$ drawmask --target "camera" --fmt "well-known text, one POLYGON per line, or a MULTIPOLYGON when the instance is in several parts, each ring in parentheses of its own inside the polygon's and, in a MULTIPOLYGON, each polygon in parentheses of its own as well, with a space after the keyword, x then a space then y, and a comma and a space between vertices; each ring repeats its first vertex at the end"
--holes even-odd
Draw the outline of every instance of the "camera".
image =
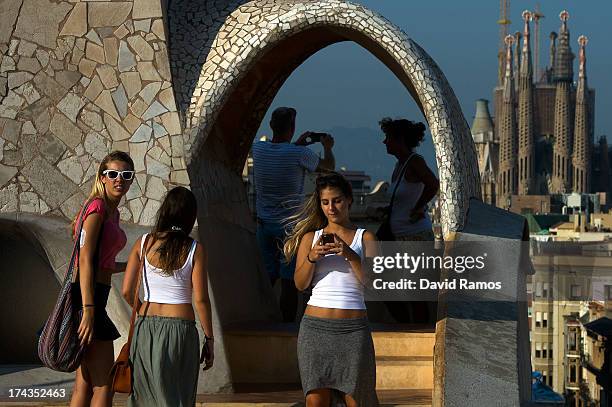
POLYGON ((316 143, 321 141, 322 136, 326 136, 330 135, 328 133, 318 132, 311 132, 305 139, 305 144, 308 145, 316 143))
POLYGON ((335 243, 334 235, 330 233, 323 233, 321 237, 321 243, 322 245, 330 243, 335 243))

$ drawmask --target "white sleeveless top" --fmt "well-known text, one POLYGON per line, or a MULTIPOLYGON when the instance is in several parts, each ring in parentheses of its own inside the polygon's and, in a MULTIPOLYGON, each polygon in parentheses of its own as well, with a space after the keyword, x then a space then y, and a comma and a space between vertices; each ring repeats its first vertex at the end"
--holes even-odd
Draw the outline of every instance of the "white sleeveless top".
MULTIPOLYGON (((162 269, 156 267, 150 264, 145 255, 144 262, 143 278, 144 296, 144 300, 150 302, 166 304, 192 304, 192 281, 193 259, 197 242, 194 240, 185 262, 181 268, 174 271, 174 274, 169 276, 163 273, 162 269)), ((141 239, 141 255, 144 255, 143 248, 144 242, 147 234, 144 234, 141 239)))
MULTIPOLYGON (((349 262, 343 257, 338 255, 330 254, 317 261, 312 281, 312 294, 308 302, 309 305, 326 308, 351 309, 366 309, 364 298, 364 289, 362 285, 356 277, 349 262)), ((363 253, 362 236, 366 229, 357 229, 353 240, 349 247, 363 259, 363 253)), ((315 231, 312 248, 317 243, 323 229, 315 231)))
POLYGON ((397 180, 394 182, 389 190, 393 191, 399 182, 393 203, 393 207, 391 212, 390 223, 392 233, 397 237, 405 236, 431 229, 432 225, 429 215, 425 212, 425 217, 412 223, 410 219, 410 215, 416 204, 420 198, 424 190, 425 184, 421 182, 409 182, 405 179, 405 175, 400 173, 397 180))

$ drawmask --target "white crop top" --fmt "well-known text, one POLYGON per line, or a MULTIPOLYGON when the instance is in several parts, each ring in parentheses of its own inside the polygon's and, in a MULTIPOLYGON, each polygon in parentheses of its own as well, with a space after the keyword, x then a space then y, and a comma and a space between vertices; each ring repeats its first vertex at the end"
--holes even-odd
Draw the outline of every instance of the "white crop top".
MULTIPOLYGON (((349 262, 343 257, 338 255, 330 254, 317 261, 312 281, 312 294, 308 302, 308 305, 327 308, 348 309, 366 309, 364 298, 364 289, 362 285, 356 277, 349 262)), ((353 240, 350 246, 359 256, 363 258, 363 254, 362 237, 365 229, 357 229, 353 240)), ((313 242, 313 248, 320 236, 323 230, 317 230, 314 235, 313 242)))
MULTIPOLYGON (((169 276, 163 273, 161 269, 151 265, 146 257, 144 259, 143 281, 144 293, 144 300, 150 302, 166 304, 192 304, 192 281, 193 259, 197 242, 194 240, 185 262, 179 270, 174 271, 174 274, 169 276)), ((144 234, 141 239, 141 256, 143 253, 143 246, 147 234, 144 234)))
MULTIPOLYGON (((404 177, 405 171, 400 170, 398 176, 391 186, 390 191, 396 190, 391 213, 390 224, 392 233, 397 237, 409 236, 409 235, 432 229, 432 224, 426 210, 423 217, 415 222, 411 221, 410 216, 424 190, 425 184, 422 182, 408 182, 404 177)), ((418 154, 414 153, 407 159, 409 160, 418 154)), ((404 165, 409 165, 407 160, 404 165)))

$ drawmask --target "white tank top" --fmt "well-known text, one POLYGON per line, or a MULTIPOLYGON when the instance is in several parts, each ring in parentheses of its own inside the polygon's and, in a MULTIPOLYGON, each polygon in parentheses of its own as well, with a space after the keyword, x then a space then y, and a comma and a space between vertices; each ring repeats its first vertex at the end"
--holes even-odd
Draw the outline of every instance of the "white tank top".
POLYGON ((425 185, 421 182, 409 182, 405 179, 405 175, 400 173, 397 179, 389 190, 393 191, 399 182, 393 202, 393 207, 391 212, 390 223, 392 233, 397 237, 405 236, 424 231, 432 228, 431 221, 426 211, 424 218, 420 219, 413 223, 410 221, 410 215, 416 204, 420 198, 424 190, 425 185))
MULTIPOLYGON (((156 267, 150 264, 145 255, 144 262, 143 278, 144 296, 144 300, 150 302, 166 304, 192 304, 192 281, 193 259, 197 242, 194 240, 185 262, 182 267, 169 276, 163 273, 162 269, 156 267)), ((141 239, 141 255, 143 255, 143 246, 147 234, 144 234, 141 239)))
MULTIPOLYGON (((312 281, 312 294, 308 302, 309 305, 326 308, 349 309, 366 309, 364 298, 364 289, 362 285, 356 277, 349 262, 342 256, 330 254, 317 261, 312 281)), ((362 237, 365 229, 357 229, 353 240, 350 246, 362 259, 363 255, 362 237)), ((315 232, 312 247, 317 242, 322 232, 322 229, 315 232)))

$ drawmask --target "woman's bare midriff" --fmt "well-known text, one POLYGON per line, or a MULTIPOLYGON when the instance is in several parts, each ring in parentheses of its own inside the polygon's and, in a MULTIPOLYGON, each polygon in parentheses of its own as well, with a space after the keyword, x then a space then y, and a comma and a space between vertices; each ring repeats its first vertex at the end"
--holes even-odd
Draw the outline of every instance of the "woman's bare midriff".
POLYGON ((139 315, 144 316, 158 316, 180 318, 190 320, 195 320, 195 316, 192 304, 168 304, 149 302, 143 302, 139 310, 139 315))
POLYGON ((305 315, 321 318, 338 319, 342 319, 359 318, 367 316, 366 310, 352 309, 348 309, 326 308, 308 305, 305 311, 305 315))

